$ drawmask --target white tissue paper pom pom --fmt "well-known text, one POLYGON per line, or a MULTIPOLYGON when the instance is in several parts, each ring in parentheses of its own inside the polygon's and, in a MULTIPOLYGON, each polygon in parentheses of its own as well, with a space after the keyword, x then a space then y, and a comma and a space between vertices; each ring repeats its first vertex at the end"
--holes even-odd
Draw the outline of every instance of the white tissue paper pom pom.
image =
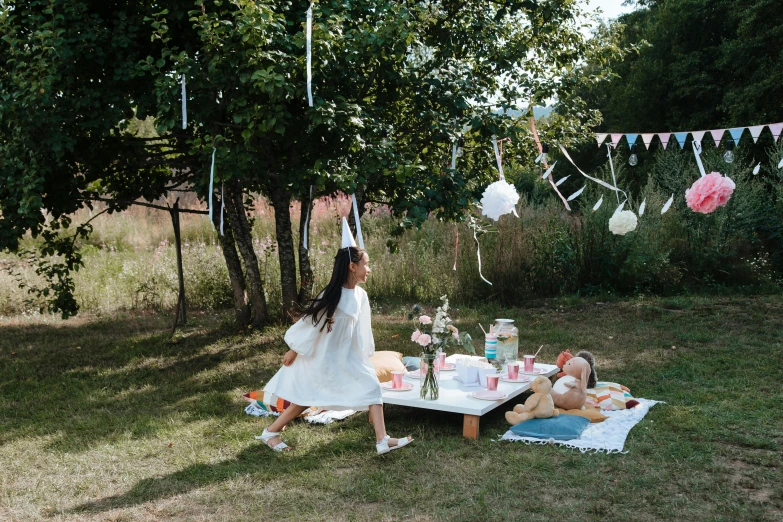
POLYGON ((636 216, 631 210, 625 210, 614 214, 609 221, 609 230, 614 234, 622 236, 636 229, 638 221, 636 216))
POLYGON ((513 184, 501 180, 493 183, 488 186, 484 192, 481 201, 483 215, 489 218, 497 221, 500 216, 513 212, 516 214, 515 207, 519 200, 519 196, 513 184))

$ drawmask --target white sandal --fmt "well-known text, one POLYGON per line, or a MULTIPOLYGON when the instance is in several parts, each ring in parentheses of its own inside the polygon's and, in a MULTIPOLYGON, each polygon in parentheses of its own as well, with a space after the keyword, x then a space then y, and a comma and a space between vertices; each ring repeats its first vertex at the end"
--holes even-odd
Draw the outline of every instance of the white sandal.
POLYGON ((255 439, 260 440, 271 449, 277 452, 282 452, 289 448, 283 441, 274 446, 269 445, 269 441, 274 438, 280 436, 280 432, 269 432, 266 428, 261 436, 256 436, 255 439))
POLYGON ((396 446, 389 446, 390 435, 386 435, 380 442, 376 442, 376 446, 377 454, 380 455, 385 454, 389 452, 403 447, 414 441, 407 437, 399 439, 396 446))

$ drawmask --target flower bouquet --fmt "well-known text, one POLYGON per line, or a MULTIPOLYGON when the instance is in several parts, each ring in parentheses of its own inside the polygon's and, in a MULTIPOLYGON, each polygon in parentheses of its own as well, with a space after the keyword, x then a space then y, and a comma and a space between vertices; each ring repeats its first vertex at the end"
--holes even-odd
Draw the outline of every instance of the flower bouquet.
MULTIPOLYGON (((446 352, 450 346, 459 346, 473 353, 472 340, 469 334, 460 334, 448 314, 449 306, 448 299, 446 295, 441 297, 442 305, 437 308, 434 320, 429 316, 420 314, 416 320, 417 326, 410 339, 422 347, 422 352, 420 358, 420 398, 427 400, 437 400, 439 395, 439 377, 438 352, 446 352)), ((421 308, 417 304, 409 314, 410 319, 420 312, 421 308)))

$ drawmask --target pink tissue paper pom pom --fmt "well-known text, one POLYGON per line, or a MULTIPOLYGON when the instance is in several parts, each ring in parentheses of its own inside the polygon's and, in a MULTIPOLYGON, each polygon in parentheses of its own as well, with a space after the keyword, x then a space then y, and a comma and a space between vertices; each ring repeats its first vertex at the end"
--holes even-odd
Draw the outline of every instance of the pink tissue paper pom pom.
POLYGON ((726 205, 732 194, 736 185, 730 178, 722 176, 719 172, 714 172, 702 177, 695 182, 690 189, 687 189, 685 195, 687 204, 693 211, 706 214, 711 213, 719 207, 726 205))
POLYGON ((421 334, 418 338, 416 342, 422 346, 423 347, 425 347, 431 343, 431 336, 428 334, 421 334))
POLYGON ((428 316, 427 315, 423 315, 419 317, 419 322, 422 324, 430 324, 432 323, 432 319, 428 316))
POLYGON ((411 337, 411 341, 416 342, 418 342, 418 340, 422 334, 417 328, 413 333, 411 337))

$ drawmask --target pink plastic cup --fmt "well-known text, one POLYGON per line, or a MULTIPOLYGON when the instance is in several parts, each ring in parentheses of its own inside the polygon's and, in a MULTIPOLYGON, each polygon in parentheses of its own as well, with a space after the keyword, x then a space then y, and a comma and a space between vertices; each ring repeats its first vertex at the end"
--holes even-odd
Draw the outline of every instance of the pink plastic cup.
POLYGON ((394 389, 398 389, 402 388, 403 378, 403 376, 404 372, 400 371, 392 371, 392 388, 394 389))
POLYGON ((487 389, 491 391, 497 390, 499 379, 499 375, 489 375, 485 378, 487 378, 487 389))
POLYGON ((519 363, 517 362, 511 362, 507 364, 508 372, 508 378, 512 380, 517 380, 519 375, 519 363))
POLYGON ((525 355, 524 358, 524 371, 527 372, 533 372, 535 368, 534 363, 535 365, 535 356, 533 355, 525 355))
POLYGON ((446 353, 442 352, 440 352, 439 355, 439 366, 442 370, 446 364, 446 353))

